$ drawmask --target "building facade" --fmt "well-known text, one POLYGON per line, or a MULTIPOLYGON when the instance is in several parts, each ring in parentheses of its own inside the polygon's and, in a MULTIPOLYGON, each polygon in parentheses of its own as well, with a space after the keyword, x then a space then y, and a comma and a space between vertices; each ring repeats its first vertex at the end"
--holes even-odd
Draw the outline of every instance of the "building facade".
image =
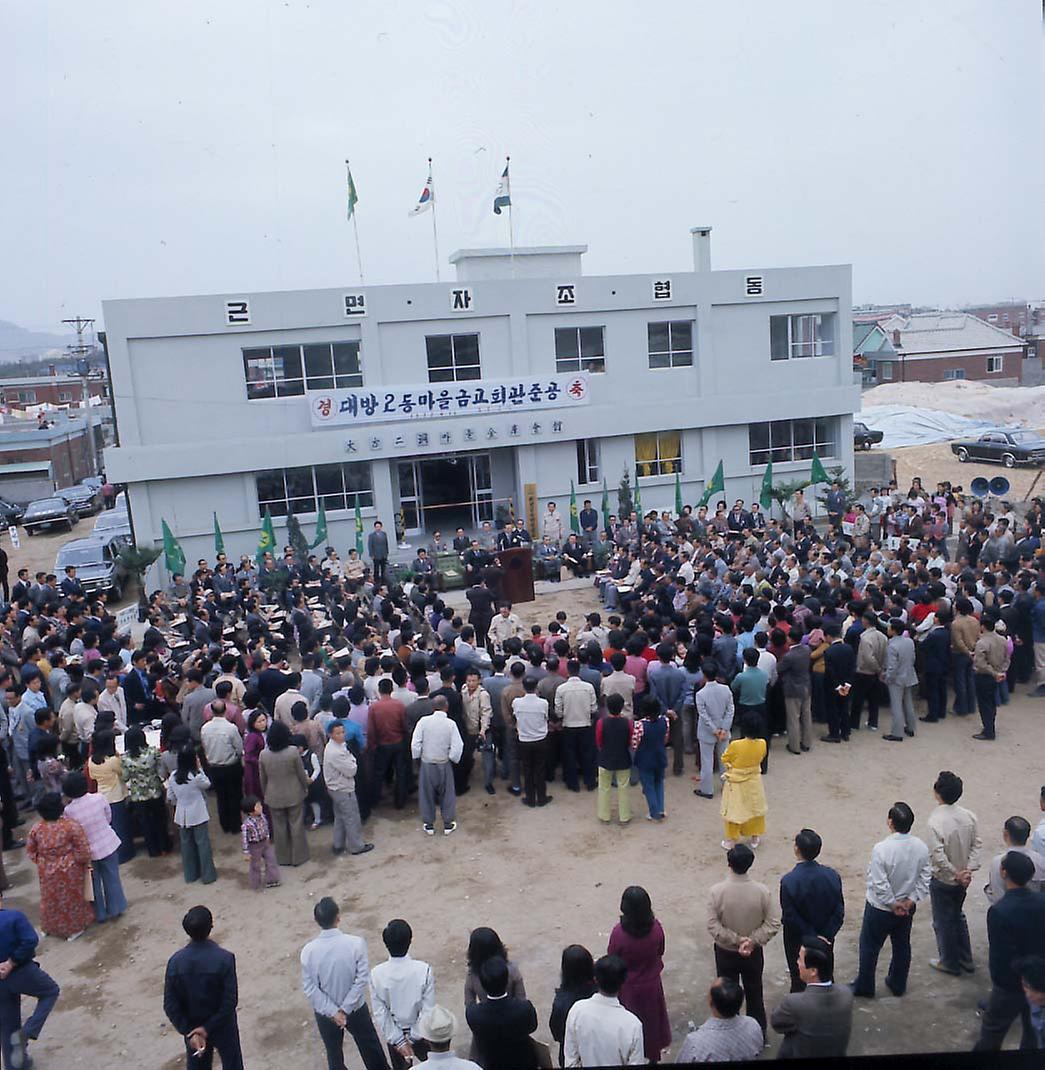
MULTIPOLYGON (((55 375, 51 376, 30 376, 19 378, 7 378, 0 381, 0 406, 15 410, 24 410, 36 405, 77 408, 83 406, 83 379, 55 375)), ((88 392, 90 397, 108 401, 108 384, 103 378, 90 378, 88 382, 88 392)))
MULTIPOLYGON (((24 504, 34 499, 52 495, 55 490, 71 486, 97 471, 97 467, 92 471, 87 427, 82 419, 72 420, 62 416, 40 428, 36 420, 8 419, 0 424, 0 495, 19 504, 24 504)), ((103 445, 101 426, 95 425, 93 429, 96 457, 103 445)))
POLYGON ((721 459, 728 499, 756 497, 768 461, 781 482, 808 473, 814 448, 825 462, 852 471, 852 413, 859 403, 851 365, 850 266, 711 271, 709 228, 694 228, 694 271, 595 277, 582 274, 583 246, 463 251, 452 255, 458 281, 308 291, 109 301, 103 307, 120 445, 105 452, 108 477, 126 484, 138 543, 159 542, 162 519, 176 532, 190 561, 213 552, 213 515, 216 511, 230 554, 253 553, 266 507, 277 521, 294 511, 310 535, 322 499, 331 543, 343 551, 354 541, 354 510, 358 501, 367 531, 376 517, 410 537, 503 519, 508 510, 531 519, 555 499, 567 523, 570 484, 599 507, 605 479, 614 513, 622 474, 639 477, 643 508, 673 509, 677 473, 685 502, 696 502, 721 459))

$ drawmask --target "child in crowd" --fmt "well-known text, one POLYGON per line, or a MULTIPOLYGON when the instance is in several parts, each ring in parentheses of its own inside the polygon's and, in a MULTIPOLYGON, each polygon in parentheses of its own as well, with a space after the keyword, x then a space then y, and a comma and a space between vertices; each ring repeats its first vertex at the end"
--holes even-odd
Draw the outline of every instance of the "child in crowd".
POLYGON ((241 809, 244 816, 241 827, 244 855, 249 861, 249 877, 250 887, 256 891, 262 888, 262 871, 264 867, 265 887, 271 888, 279 886, 281 882, 280 872, 271 839, 268 821, 264 814, 262 802, 254 795, 247 795, 242 800, 241 809))

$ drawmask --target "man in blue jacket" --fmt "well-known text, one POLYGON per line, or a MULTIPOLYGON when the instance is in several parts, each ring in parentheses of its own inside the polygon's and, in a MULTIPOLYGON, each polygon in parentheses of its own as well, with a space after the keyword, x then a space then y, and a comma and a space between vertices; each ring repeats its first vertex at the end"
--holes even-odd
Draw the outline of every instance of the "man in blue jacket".
POLYGON ((51 977, 33 960, 39 937, 23 912, 6 908, 0 892, 0 1047, 3 1065, 19 1070, 32 1064, 26 1052, 27 1042, 38 1038, 49 1015, 59 997, 60 989, 51 977), (21 1018, 21 998, 24 994, 37 1000, 36 1008, 23 1025, 21 1018))
POLYGON ((812 829, 804 828, 795 836, 794 849, 797 865, 781 879, 780 892, 784 948, 791 979, 791 992, 802 992, 806 986, 799 976, 798 955, 803 943, 819 937, 832 944, 844 921, 844 903, 841 879, 835 870, 816 861, 822 847, 821 837, 812 829))
POLYGON ((210 939, 213 923, 212 913, 205 906, 195 906, 185 914, 182 925, 191 942, 169 958, 167 965, 164 986, 164 1011, 174 1027, 185 1038, 186 1066, 191 1070, 211 1070, 215 1049, 220 1056, 223 1070, 244 1070, 237 1019, 238 990, 235 957, 210 939))

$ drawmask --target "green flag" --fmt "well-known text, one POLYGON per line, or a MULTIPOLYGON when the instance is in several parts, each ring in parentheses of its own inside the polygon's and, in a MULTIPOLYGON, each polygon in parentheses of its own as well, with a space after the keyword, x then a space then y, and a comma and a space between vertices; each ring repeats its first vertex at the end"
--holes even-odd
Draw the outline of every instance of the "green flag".
POLYGON ((580 535, 580 527, 574 482, 571 478, 571 486, 569 512, 570 516, 570 528, 573 533, 580 535))
POLYGON ((270 510, 267 505, 266 507, 257 546, 256 557, 259 568, 263 563, 265 553, 273 553, 275 546, 275 537, 272 518, 270 510))
POLYGON ((641 491, 639 481, 638 467, 636 467, 635 478, 635 484, 633 500, 634 504, 634 510, 638 517, 639 522, 641 523, 643 516, 641 497, 641 491))
POLYGON ((354 515, 355 523, 355 549, 361 558, 363 554, 363 525, 358 492, 355 497, 355 511, 354 515))
POLYGON ((354 213, 355 206, 358 200, 356 189, 349 165, 349 161, 346 160, 347 184, 347 212, 346 219, 351 220, 354 213))
POLYGON ((721 493, 724 492, 724 482, 723 461, 720 460, 711 480, 707 485, 700 500, 700 505, 706 506, 715 492, 721 493))
POLYGON ((327 541, 328 537, 328 529, 325 508, 325 501, 321 496, 320 500, 316 526, 316 531, 314 540, 310 545, 310 549, 314 549, 327 541))
POLYGON ((608 491, 605 476, 603 479, 603 490, 601 507, 603 526, 608 535, 610 531, 610 515, 608 491))
POLYGON ((810 482, 814 484, 830 482, 830 478, 826 472, 820 460, 815 451, 812 457, 812 462, 810 476, 810 482))
POLYGON ((171 575, 178 574, 184 575, 186 559, 180 544, 174 536, 165 520, 161 520, 162 526, 163 546, 165 557, 165 564, 168 571, 171 575))
POLYGON ((225 547, 222 533, 219 524, 216 511, 213 514, 213 522, 215 551, 216 555, 225 553, 225 547))
POLYGON ((675 512, 677 518, 682 516, 683 510, 683 500, 680 473, 676 468, 675 477, 675 512))
POLYGON ((770 509, 773 500, 772 495, 772 463, 769 462, 764 473, 759 501, 763 509, 770 509))

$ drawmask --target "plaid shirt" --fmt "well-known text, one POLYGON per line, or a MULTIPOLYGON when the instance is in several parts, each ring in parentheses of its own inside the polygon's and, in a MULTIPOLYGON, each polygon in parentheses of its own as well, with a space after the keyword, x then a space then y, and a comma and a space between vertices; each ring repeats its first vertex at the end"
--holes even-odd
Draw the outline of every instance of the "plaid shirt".
POLYGON ((243 817, 241 829, 244 854, 249 853, 249 845, 253 843, 265 843, 269 838, 270 834, 268 822, 264 814, 259 816, 252 814, 243 817))

